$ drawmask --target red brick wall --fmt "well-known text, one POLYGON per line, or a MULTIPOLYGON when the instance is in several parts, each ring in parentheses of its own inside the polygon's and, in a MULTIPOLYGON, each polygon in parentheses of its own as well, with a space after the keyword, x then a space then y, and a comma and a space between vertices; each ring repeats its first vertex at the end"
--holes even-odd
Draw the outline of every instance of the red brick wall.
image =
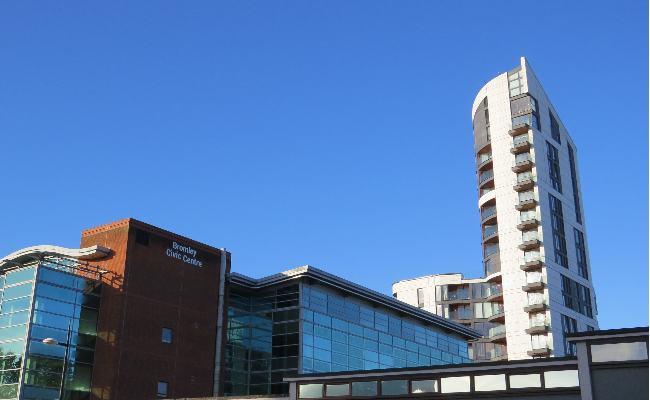
POLYGON ((92 391, 94 399, 156 399, 157 381, 169 382, 168 398, 212 396, 217 318, 220 259, 220 250, 131 219, 127 219, 82 232, 81 247, 99 245, 112 248, 112 256, 90 262, 110 271, 105 277, 99 323, 99 338, 96 350, 92 391), (201 267, 167 256, 166 251, 172 248, 173 241, 198 251, 194 259, 203 262, 201 267), (150 233, 149 246, 135 243, 136 229, 150 233), (162 327, 173 329, 172 344, 161 342, 162 327))

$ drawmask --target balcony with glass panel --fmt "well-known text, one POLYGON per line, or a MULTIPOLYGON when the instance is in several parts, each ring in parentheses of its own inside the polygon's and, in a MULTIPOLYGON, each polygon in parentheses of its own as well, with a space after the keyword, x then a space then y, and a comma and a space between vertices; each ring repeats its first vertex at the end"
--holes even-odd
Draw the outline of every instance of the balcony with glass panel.
POLYGON ((475 342, 469 349, 469 357, 475 360, 475 362, 492 361, 498 361, 507 360, 507 346, 503 344, 480 342, 475 342))
POLYGON ((534 166, 535 157, 528 152, 523 152, 525 153, 516 154, 512 166, 512 171, 517 173, 528 170, 532 170, 533 164, 534 166))
POLYGON ((484 258, 487 258, 499 252, 499 245, 500 244, 497 243, 493 244, 486 244, 484 247, 484 258))
POLYGON ((533 143, 533 136, 528 133, 524 133, 513 137, 513 142, 509 151, 513 154, 517 154, 529 151, 533 143))
POLYGON ((528 292, 538 290, 542 290, 545 286, 547 282, 547 276, 539 271, 528 271, 522 282, 522 290, 528 292))
POLYGON ((458 286, 448 285, 442 285, 437 288, 440 292, 440 302, 455 302, 470 299, 470 290, 469 285, 458 286))
POLYGON ((479 171, 478 183, 479 187, 479 188, 491 186, 493 187, 494 185, 494 174, 493 169, 489 169, 484 171, 479 171))
MULTIPOLYGON (((532 340, 529 344, 527 354, 532 357, 539 356, 545 356, 550 355, 553 349, 552 341, 547 340, 545 341, 536 340, 532 340)), ((535 336, 532 337, 535 338, 535 336)))
POLYGON ((512 136, 518 136, 525 133, 528 133, 530 128, 538 128, 538 117, 534 114, 525 114, 511 119, 513 120, 509 124, 509 131, 508 133, 512 136))
POLYGON ((482 225, 484 225, 490 223, 496 222, 497 213, 496 210, 496 206, 494 205, 488 206, 484 205, 481 214, 481 221, 482 225))
POLYGON ((488 169, 490 168, 488 168, 491 164, 493 159, 492 157, 492 153, 493 152, 489 151, 484 153, 478 154, 477 159, 477 171, 482 171, 488 169))
POLYGON ((539 318, 533 317, 527 321, 527 326, 525 332, 529 334, 536 334, 545 333, 549 331, 551 327, 551 318, 539 318))
POLYGON ((491 313, 488 317, 488 321, 491 322, 499 321, 503 321, 505 320, 505 316, 504 307, 502 303, 492 302, 491 305, 491 313))
POLYGON ((506 339, 506 326, 504 325, 500 325, 489 329, 488 334, 488 338, 489 338, 491 342, 504 342, 506 339))
POLYGON ((465 307, 459 307, 458 309, 454 310, 449 310, 448 317, 448 319, 457 320, 467 320, 471 319, 471 312, 469 306, 465 307))
POLYGON ((542 311, 548 307, 549 303, 548 296, 546 296, 542 293, 528 293, 528 296, 524 304, 524 311, 530 313, 542 311))
POLYGON ((528 230, 537 227, 540 223, 540 218, 539 213, 532 209, 531 210, 521 211, 518 218, 517 229, 522 230, 528 230))
POLYGON ((501 300, 503 297, 503 288, 501 283, 490 283, 489 287, 486 290, 486 300, 490 301, 491 302, 501 300))
POLYGON ((537 228, 532 230, 527 230, 523 231, 518 245, 519 249, 524 250, 529 250, 539 248, 543 241, 542 238, 542 234, 537 231, 537 228))
POLYGON ((532 112, 538 112, 538 107, 536 99, 531 96, 527 94, 511 100, 511 115, 515 116, 532 112))
POLYGON ((529 251, 525 251, 523 257, 520 258, 520 269, 526 271, 536 269, 543 267, 545 260, 545 256, 538 250, 531 250, 529 251))
POLYGON ((494 225, 484 225, 483 236, 483 243, 485 244, 490 243, 494 243, 498 242, 498 225, 496 224, 494 225))
POLYGON ((536 175, 530 171, 526 171, 517 174, 517 178, 515 178, 513 189, 518 192, 530 189, 534 187, 534 185, 537 181, 536 175))
POLYGON ((519 191, 515 207, 516 210, 521 211, 528 209, 535 208, 539 202, 539 195, 532 190, 528 191, 520 192, 519 191))

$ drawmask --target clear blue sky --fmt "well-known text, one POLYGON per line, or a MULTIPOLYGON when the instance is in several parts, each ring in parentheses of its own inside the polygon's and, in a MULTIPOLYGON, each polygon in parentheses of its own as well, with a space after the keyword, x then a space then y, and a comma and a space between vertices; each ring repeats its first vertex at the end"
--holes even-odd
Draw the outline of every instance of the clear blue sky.
POLYGON ((166 1, 44 2, 3 0, 0 4, 0 134, 1 144, 0 257, 27 246, 46 244, 79 247, 80 230, 131 217, 233 252, 233 270, 256 278, 308 264, 390 295, 392 282, 424 275, 461 271, 469 278, 482 275, 471 116, 472 101, 485 82, 518 65, 520 56, 526 56, 577 144, 591 259, 602 329, 648 325, 648 1, 546 1, 542 2, 468 1, 166 1))

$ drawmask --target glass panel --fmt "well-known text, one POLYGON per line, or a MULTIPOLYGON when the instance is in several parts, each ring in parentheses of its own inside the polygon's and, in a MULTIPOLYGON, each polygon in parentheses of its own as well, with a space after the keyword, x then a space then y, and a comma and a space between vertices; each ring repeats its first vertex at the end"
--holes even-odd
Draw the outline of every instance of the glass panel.
POLYGON ((0 311, 2 314, 14 312, 16 311, 29 309, 31 302, 31 297, 27 297, 8 301, 3 301, 0 311))
POLYGON ((28 322, 28 311, 19 312, 8 314, 4 314, 0 316, 0 327, 5 327, 15 325, 23 324, 28 322))
POLYGON ((3 370, 20 368, 22 364, 22 356, 20 355, 15 355, 13 356, 7 356, 0 359, 0 370, 3 370))
POLYGON ((26 337, 27 325, 18 325, 20 326, 15 326, 7 328, 0 329, 0 341, 22 338, 26 337))
POLYGON ((63 369, 63 359, 54 359, 40 356, 36 355, 30 355, 27 360, 27 369, 33 369, 56 373, 61 373, 63 369))
POLYGON ((470 392, 470 376, 465 376, 463 377, 453 377, 441 378, 441 392, 444 393, 470 392))
POLYGON ((369 382, 352 382, 352 396, 377 396, 377 381, 371 381, 369 382))
POLYGON ((21 371, 17 369, 15 370, 4 371, 0 373, 0 381, 2 384, 6 384, 19 383, 20 372, 21 371))
POLYGON ((496 375, 491 375, 475 376, 475 391, 487 391, 506 390, 505 374, 498 374, 496 375))
POLYGON ((67 343, 68 332, 63 330, 56 329, 44 327, 36 325, 33 325, 32 332, 31 336, 38 339, 55 338, 59 343, 63 344, 67 343))
POLYGON ((510 389, 523 388, 541 388, 541 378, 540 374, 526 374, 524 375, 509 375, 510 383, 510 389))
POLYGON ((55 387, 60 387, 62 376, 61 374, 56 374, 44 372, 40 372, 28 371, 26 374, 25 383, 33 385, 55 387))
POLYGON ((420 393, 431 393, 438 392, 438 384, 437 380, 423 380, 419 381, 411 381, 411 393, 415 394, 420 393))
POLYGON ((32 291, 32 282, 15 286, 9 288, 5 288, 3 299, 3 301, 15 298, 20 297, 31 295, 32 291))
POLYGON ((63 286, 73 287, 73 288, 77 286, 77 280, 78 278, 73 275, 58 271, 53 270, 48 268, 42 268, 39 276, 39 280, 47 281, 53 283, 63 286))
POLYGON ((37 340, 31 340, 29 347, 29 351, 33 353, 45 355, 50 356, 63 358, 65 351, 65 347, 61 346, 48 346, 37 340))
POLYGON ((381 381, 381 395, 395 395, 408 394, 408 380, 392 380, 390 381, 381 381))
POLYGON ((17 341, 5 343, 0 344, 0 355, 4 356, 5 355, 18 354, 22 354, 24 349, 24 340, 20 340, 18 341, 17 341))
POLYGON ((70 290, 46 284, 39 284, 37 290, 37 294, 55 299, 69 302, 74 303, 76 298, 76 291, 70 290))
POLYGON ((34 308, 38 310, 51 312, 68 316, 75 316, 75 305, 71 303, 66 303, 45 298, 37 297, 35 301, 34 308))
POLYGON ((323 384, 300 384, 299 387, 299 398, 323 398, 323 384))
POLYGON ((602 362, 623 361, 646 360, 648 359, 647 347, 645 342, 634 342, 630 343, 617 343, 613 344, 591 345, 591 354, 592 362, 602 362))
POLYGON ((70 327, 70 318, 53 314, 51 314, 39 311, 35 311, 32 322, 36 324, 43 325, 56 328, 68 330, 70 327))
POLYGON ((31 268, 6 274, 6 279, 5 286, 19 283, 32 280, 34 279, 35 269, 31 268))
POLYGON ((329 385, 330 384, 326 385, 326 396, 336 397, 341 396, 347 396, 351 393, 350 392, 349 384, 343 384, 329 385))
POLYGON ((100 306, 100 297, 90 295, 81 293, 77 293, 77 298, 76 303, 88 307, 90 307, 98 309, 100 306))
POLYGON ((566 387, 572 387, 579 386, 578 370, 566 370, 564 371, 548 371, 544 372, 544 379, 546 388, 566 387))
MULTIPOLYGON (((0 386, 0 399, 8 399, 17 397, 18 385, 7 385, 5 386, 0 386)), ((58 397, 58 393, 57 391, 57 395, 58 397)))

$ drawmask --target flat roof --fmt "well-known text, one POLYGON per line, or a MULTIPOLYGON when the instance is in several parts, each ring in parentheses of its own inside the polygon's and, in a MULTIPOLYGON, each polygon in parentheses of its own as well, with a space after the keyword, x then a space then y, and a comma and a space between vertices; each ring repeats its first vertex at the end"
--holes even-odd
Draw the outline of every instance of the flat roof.
POLYGON ((331 287, 347 292, 376 304, 383 306, 454 332, 471 339, 478 339, 484 335, 473 329, 418 308, 398 300, 393 297, 372 290, 308 265, 258 279, 253 278, 237 273, 231 273, 227 275, 228 281, 253 289, 260 289, 302 278, 310 278, 331 287))
POLYGON ((565 338, 571 342, 612 338, 643 336, 648 336, 650 330, 649 327, 636 327, 634 328, 627 328, 603 330, 586 331, 570 333, 565 333, 565 338))

